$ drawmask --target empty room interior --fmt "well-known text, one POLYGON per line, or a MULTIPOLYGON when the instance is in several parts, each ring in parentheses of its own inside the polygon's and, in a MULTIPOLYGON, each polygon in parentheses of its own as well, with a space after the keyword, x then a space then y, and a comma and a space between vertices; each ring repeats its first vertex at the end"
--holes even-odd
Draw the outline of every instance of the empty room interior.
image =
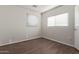
POLYGON ((77 5, 0 5, 0 54, 79 54, 79 6, 77 5))

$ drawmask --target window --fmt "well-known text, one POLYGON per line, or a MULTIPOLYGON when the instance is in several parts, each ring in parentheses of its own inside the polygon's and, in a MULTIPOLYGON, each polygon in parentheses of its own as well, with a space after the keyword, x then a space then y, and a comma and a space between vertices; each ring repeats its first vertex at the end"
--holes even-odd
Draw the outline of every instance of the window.
POLYGON ((55 15, 57 16, 48 17, 48 26, 68 26, 68 13, 64 13, 66 14, 55 15))
POLYGON ((48 26, 55 26, 55 17, 49 17, 48 20, 48 26))
POLYGON ((33 15, 28 15, 28 25, 31 26, 37 26, 38 24, 38 20, 37 16, 33 15))

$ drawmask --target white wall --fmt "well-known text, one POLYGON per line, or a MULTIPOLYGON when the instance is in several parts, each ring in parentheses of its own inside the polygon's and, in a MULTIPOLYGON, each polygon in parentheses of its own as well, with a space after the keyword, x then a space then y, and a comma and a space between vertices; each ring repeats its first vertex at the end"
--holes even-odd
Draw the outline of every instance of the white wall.
POLYGON ((74 6, 68 5, 69 6, 65 5, 67 6, 62 6, 57 8, 51 9, 51 10, 46 12, 42 14, 42 36, 49 39, 60 42, 64 44, 65 44, 69 45, 74 46, 74 6), (60 14, 64 14, 62 13, 68 13, 69 15, 69 19, 68 17, 69 21, 68 19, 69 23, 69 26, 67 27, 62 26, 58 27, 47 27, 47 17, 56 15, 60 14))
POLYGON ((40 27, 39 27, 40 25, 40 23, 39 21, 39 25, 38 23, 39 26, 37 27, 29 27, 31 28, 27 27, 26 22, 27 24, 27 12, 28 12, 38 16, 38 20, 40 21, 40 16, 40 14, 38 13, 35 14, 35 11, 25 9, 20 7, 14 6, 0 6, 0 46, 3 45, 14 43, 27 40, 30 40, 31 35, 33 38, 38 37, 39 37, 40 27))
POLYGON ((75 46, 79 51, 79 6, 75 6, 75 46))
POLYGON ((37 25, 35 26, 28 26, 28 24, 26 25, 27 27, 27 34, 29 39, 32 39, 39 38, 41 33, 41 14, 37 12, 30 10, 28 10, 27 15, 28 17, 28 14, 37 16, 38 20, 39 20, 37 25))

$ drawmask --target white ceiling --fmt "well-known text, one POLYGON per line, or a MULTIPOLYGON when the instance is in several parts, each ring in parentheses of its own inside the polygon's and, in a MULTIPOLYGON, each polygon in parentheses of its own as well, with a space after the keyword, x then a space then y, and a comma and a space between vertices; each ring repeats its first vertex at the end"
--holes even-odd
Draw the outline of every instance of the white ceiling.
POLYGON ((37 7, 33 7, 34 5, 21 5, 20 7, 32 9, 41 13, 53 8, 57 6, 59 5, 35 5, 37 7))

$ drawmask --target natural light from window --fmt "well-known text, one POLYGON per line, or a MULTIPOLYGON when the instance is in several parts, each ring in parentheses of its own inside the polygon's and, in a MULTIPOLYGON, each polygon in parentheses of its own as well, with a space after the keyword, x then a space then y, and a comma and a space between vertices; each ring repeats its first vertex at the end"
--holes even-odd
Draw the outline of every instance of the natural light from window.
POLYGON ((65 14, 55 15, 57 16, 48 17, 48 21, 46 22, 48 22, 48 26, 68 26, 68 13, 63 13, 65 14))
POLYGON ((37 26, 38 24, 38 20, 37 16, 33 15, 28 15, 28 25, 31 26, 37 26))

